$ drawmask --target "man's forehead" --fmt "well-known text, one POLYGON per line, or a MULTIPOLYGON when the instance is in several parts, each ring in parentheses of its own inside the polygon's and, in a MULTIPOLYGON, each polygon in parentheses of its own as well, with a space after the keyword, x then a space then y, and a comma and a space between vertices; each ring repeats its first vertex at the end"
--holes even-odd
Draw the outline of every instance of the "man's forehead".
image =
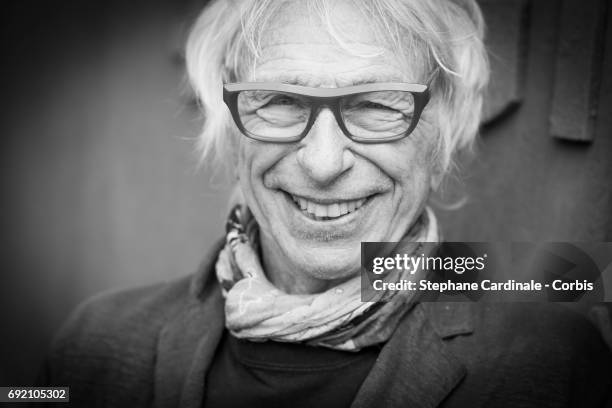
POLYGON ((266 24, 266 31, 271 34, 282 32, 282 37, 294 40, 301 38, 304 27, 310 31, 311 36, 305 39, 317 42, 317 38, 322 39, 327 35, 330 29, 339 34, 348 34, 349 38, 355 41, 371 40, 373 32, 371 28, 372 20, 356 8, 355 4, 350 1, 337 0, 327 3, 328 7, 324 11, 311 6, 309 1, 296 0, 283 3, 266 24))
MULTIPOLYGON (((401 57, 395 54, 387 44, 381 43, 362 16, 354 11, 348 11, 338 18, 340 22, 330 30, 329 25, 323 23, 320 18, 311 14, 294 12, 290 14, 286 8, 279 12, 278 19, 271 23, 262 34, 260 54, 257 60, 252 80, 289 83, 307 86, 345 86, 363 83, 404 81, 413 76, 401 61, 401 57), (347 22, 351 24, 350 37, 345 30, 347 22)), ((331 21, 336 22, 335 16, 331 15, 331 21)))
POLYGON ((307 2, 289 2, 280 8, 267 24, 262 33, 261 44, 269 48, 280 47, 284 45, 309 45, 322 47, 347 45, 359 53, 374 55, 381 52, 387 47, 376 39, 375 31, 371 28, 372 22, 352 7, 341 1, 330 3, 333 5, 326 15, 322 16, 306 5, 307 2))
POLYGON ((278 82, 317 87, 337 87, 377 82, 417 82, 418 74, 402 63, 400 59, 389 50, 370 56, 355 55, 348 51, 335 46, 306 44, 283 44, 282 46, 264 47, 260 57, 256 62, 252 80, 260 82, 278 82))

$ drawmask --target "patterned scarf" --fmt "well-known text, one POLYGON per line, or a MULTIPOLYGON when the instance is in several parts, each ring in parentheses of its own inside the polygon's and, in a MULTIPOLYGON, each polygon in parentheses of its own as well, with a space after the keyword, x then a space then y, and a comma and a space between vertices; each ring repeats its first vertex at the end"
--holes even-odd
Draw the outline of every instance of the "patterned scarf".
MULTIPOLYGON (((322 293, 302 295, 288 294, 276 288, 266 277, 259 256, 259 231, 257 223, 247 207, 238 205, 230 213, 226 226, 226 245, 220 253, 216 265, 216 272, 225 300, 226 326, 235 337, 258 341, 270 340, 288 342, 303 342, 310 345, 322 346, 340 350, 357 351, 365 347, 386 342, 392 334, 401 318, 414 304, 411 291, 384 293, 380 295, 388 300, 384 302, 361 302, 361 279, 359 275, 322 293)), ((434 213, 427 208, 404 237, 401 244, 402 253, 419 253, 423 251, 422 242, 438 242, 437 222, 434 213)))

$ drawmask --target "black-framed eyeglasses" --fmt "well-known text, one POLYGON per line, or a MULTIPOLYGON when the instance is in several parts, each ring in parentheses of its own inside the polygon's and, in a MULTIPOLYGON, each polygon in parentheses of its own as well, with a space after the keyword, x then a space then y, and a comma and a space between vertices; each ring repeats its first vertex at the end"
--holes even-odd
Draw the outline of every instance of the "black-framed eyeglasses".
POLYGON ((404 83, 374 83, 338 88, 314 88, 288 84, 259 82, 243 83, 231 83, 223 85, 223 98, 238 128, 245 136, 262 142, 287 143, 299 141, 308 134, 323 107, 330 109, 343 133, 352 140, 362 143, 380 143, 396 141, 409 135, 416 127, 422 112, 430 98, 429 84, 434 77, 433 73, 427 85, 404 83))

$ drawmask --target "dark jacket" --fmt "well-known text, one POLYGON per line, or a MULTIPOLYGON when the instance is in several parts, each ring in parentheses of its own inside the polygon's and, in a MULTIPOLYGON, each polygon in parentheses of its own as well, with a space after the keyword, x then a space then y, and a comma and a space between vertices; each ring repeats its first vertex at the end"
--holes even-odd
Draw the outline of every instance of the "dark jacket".
MULTIPOLYGON (((612 357, 595 328, 583 317, 560 306, 551 304, 422 303, 413 308, 381 351, 373 368, 356 396, 353 406, 460 407, 525 407, 606 406, 612 398, 612 357)), ((43 381, 50 385, 70 386, 71 406, 88 407, 200 407, 206 384, 206 373, 224 328, 223 300, 214 273, 214 262, 220 247, 218 243, 199 272, 192 277, 142 288, 99 295, 79 307, 58 335, 46 365, 43 381)))

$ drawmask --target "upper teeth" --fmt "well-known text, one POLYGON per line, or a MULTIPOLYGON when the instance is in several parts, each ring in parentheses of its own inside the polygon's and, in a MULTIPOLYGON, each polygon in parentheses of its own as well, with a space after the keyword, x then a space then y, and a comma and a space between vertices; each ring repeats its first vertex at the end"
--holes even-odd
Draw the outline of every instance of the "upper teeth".
POLYGON ((292 195, 292 198, 301 209, 310 215, 318 217, 339 217, 354 211, 358 209, 362 206, 366 199, 364 198, 356 200, 339 202, 330 204, 321 204, 315 203, 304 198, 292 195))

